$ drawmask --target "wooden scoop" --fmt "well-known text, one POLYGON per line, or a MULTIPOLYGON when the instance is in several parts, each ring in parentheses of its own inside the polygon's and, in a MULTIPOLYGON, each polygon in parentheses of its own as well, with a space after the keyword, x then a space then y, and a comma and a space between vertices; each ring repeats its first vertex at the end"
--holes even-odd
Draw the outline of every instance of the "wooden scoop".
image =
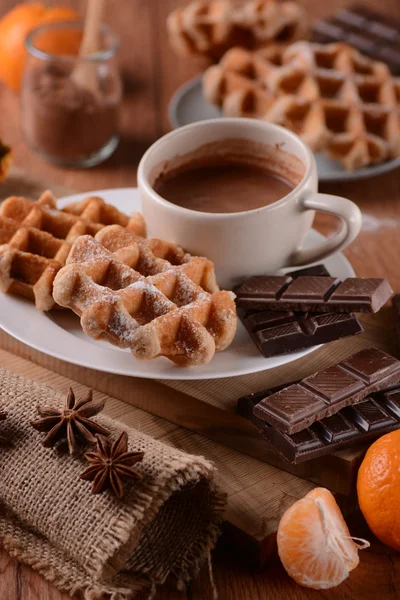
MULTIPOLYGON (((79 56, 83 58, 97 53, 102 49, 101 26, 105 9, 106 0, 88 0, 88 3, 84 27, 83 36, 79 52, 79 56)), ((96 93, 98 90, 97 69, 97 65, 88 61, 83 60, 78 63, 72 72, 71 77, 77 85, 96 93)))

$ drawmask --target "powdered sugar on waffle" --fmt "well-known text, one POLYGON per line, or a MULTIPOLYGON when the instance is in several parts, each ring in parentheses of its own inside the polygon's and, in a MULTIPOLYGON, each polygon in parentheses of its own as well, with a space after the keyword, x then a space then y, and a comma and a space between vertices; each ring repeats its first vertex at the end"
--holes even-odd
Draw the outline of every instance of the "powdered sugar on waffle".
POLYGON ((139 289, 143 290, 147 297, 151 297, 152 303, 152 307, 154 312, 157 316, 164 315, 175 307, 175 304, 168 299, 156 286, 148 282, 143 276, 143 278, 129 286, 132 289, 138 290, 139 289))
POLYGON ((0 273, 0 289, 5 292, 19 294, 34 301, 37 308, 42 311, 51 310, 55 305, 52 294, 53 282, 56 273, 66 262, 73 241, 80 236, 87 234, 93 235, 104 227, 106 223, 125 223, 133 229, 145 234, 145 226, 143 217, 138 215, 129 217, 100 198, 89 197, 80 202, 68 205, 62 210, 57 210, 55 200, 50 192, 45 192, 37 202, 21 197, 9 197, 0 205, 0 238, 3 244, 0 249, 0 259, 2 266, 0 273), (104 222, 95 222, 86 217, 104 218, 104 222), (10 258, 8 262, 1 259, 6 256, 10 258))
MULTIPOLYGON (((139 257, 137 265, 138 271, 119 261, 117 257, 126 242, 128 246, 133 242, 120 227, 110 227, 99 237, 106 240, 109 247, 118 248, 115 255, 90 236, 78 238, 72 247, 67 266, 60 270, 54 283, 54 298, 63 306, 69 307, 81 317, 82 326, 86 334, 96 339, 103 339, 121 347, 129 347, 136 358, 148 359, 163 355, 180 365, 206 364, 212 357, 216 349, 222 350, 231 342, 236 330, 237 321, 233 295, 229 292, 219 291, 208 293, 188 277, 182 269, 189 263, 175 265, 147 253, 144 266, 139 257), (145 277, 140 271, 155 273, 154 262, 163 267, 163 271, 145 277), (123 234, 124 243, 119 243, 117 237, 123 234), (124 281, 129 282, 125 287, 124 281)), ((196 267, 211 268, 206 259, 204 265, 199 258, 196 267)))
POLYGON ((109 331, 117 337, 121 342, 121 346, 125 348, 129 348, 136 328, 139 327, 139 323, 132 317, 122 312, 117 312, 119 313, 114 313, 113 317, 110 321, 109 326, 109 331))

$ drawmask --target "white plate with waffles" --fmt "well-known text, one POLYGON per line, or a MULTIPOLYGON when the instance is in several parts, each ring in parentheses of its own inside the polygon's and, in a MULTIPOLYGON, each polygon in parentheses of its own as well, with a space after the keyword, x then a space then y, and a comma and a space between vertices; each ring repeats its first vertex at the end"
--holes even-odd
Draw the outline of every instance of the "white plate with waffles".
MULTIPOLYGON (((32 302, 16 296, 0 294, 0 327, 14 337, 31 347, 44 353, 67 362, 109 373, 154 379, 195 380, 230 377, 263 371, 294 361, 316 350, 316 347, 295 353, 268 358, 261 356, 240 322, 234 342, 225 350, 216 354, 208 365, 187 368, 178 367, 166 358, 159 358, 147 361, 140 361, 134 358, 128 350, 122 350, 104 342, 95 341, 86 336, 81 329, 79 318, 70 311, 53 311, 45 313, 37 310, 32 302)), ((120 189, 95 192, 106 201, 127 214, 140 210, 140 200, 137 188, 120 189)), ((354 272, 350 264, 342 254, 338 253, 325 261, 325 265, 332 274, 343 279, 354 276, 354 272)), ((61 199, 57 207, 62 208, 68 203, 82 200, 88 194, 80 194, 61 199)), ((312 230, 306 244, 310 246, 321 240, 322 236, 312 230)))
MULTIPOLYGON (((204 96, 202 86, 202 76, 198 76, 188 82, 182 86, 176 91, 171 100, 169 106, 169 119, 173 128, 177 128, 194 122, 224 117, 222 111, 217 107, 207 102, 204 96)), ((393 159, 382 163, 350 172, 345 170, 342 165, 338 162, 320 154, 316 154, 319 182, 340 181, 340 182, 349 181, 354 181, 383 174, 393 170, 400 166, 400 158, 393 159)))

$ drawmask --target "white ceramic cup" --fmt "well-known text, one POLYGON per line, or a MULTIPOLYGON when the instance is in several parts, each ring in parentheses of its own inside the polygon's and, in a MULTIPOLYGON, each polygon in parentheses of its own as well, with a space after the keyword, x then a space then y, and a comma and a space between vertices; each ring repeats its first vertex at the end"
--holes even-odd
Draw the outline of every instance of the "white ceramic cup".
POLYGON ((218 281, 222 287, 230 289, 251 275, 276 273, 280 268, 295 267, 317 262, 342 249, 351 243, 359 233, 361 226, 361 212, 353 202, 342 197, 319 193, 316 163, 312 152, 300 138, 288 130, 276 125, 250 119, 223 118, 194 123, 175 130, 161 138, 150 147, 141 159, 138 170, 138 181, 143 213, 147 223, 150 235, 177 242, 192 254, 205 256, 214 261, 218 281), (193 152, 201 146, 223 140, 241 139, 269 146, 294 156, 302 163, 303 176, 297 186, 281 199, 264 207, 238 213, 209 213, 196 211, 178 206, 161 197, 153 188, 154 171, 160 165, 193 152), (339 217, 343 225, 335 235, 309 249, 301 248, 312 224, 316 210, 339 217))

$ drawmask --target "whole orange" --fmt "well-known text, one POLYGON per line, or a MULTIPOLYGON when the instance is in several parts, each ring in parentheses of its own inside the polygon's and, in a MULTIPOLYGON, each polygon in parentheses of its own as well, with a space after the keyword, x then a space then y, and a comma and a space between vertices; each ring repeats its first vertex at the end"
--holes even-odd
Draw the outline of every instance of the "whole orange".
MULTIPOLYGON (((32 29, 42 24, 70 21, 78 19, 78 15, 72 9, 61 7, 47 7, 41 3, 24 3, 18 5, 3 17, 0 21, 0 79, 10 86, 13 90, 18 92, 20 88, 22 75, 26 60, 27 55, 24 43, 27 36, 32 29)), ((63 53, 61 48, 58 53, 63 53)))
POLYGON ((362 512, 371 530, 382 542, 395 549, 400 551, 400 513, 399 509, 400 489, 400 430, 381 436, 368 450, 358 472, 357 489, 359 504, 362 512))

